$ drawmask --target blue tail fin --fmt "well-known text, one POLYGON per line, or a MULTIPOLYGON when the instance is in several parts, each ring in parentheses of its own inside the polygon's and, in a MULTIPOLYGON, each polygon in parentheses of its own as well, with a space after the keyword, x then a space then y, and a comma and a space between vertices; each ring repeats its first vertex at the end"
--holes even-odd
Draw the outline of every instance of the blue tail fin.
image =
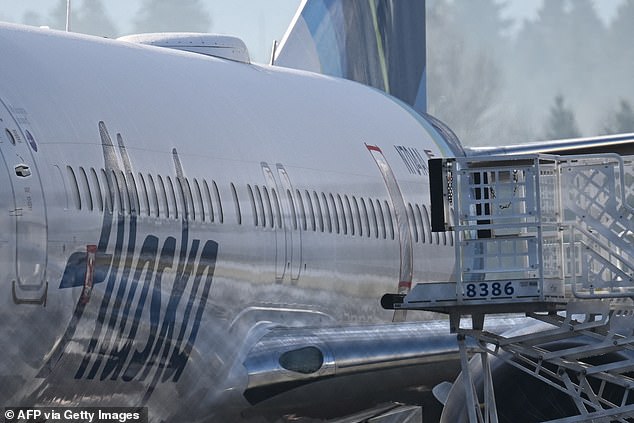
POLYGON ((400 99, 420 112, 426 112, 426 58, 425 27, 425 0, 304 0, 274 59, 276 65, 321 73, 353 80, 382 90, 400 99))

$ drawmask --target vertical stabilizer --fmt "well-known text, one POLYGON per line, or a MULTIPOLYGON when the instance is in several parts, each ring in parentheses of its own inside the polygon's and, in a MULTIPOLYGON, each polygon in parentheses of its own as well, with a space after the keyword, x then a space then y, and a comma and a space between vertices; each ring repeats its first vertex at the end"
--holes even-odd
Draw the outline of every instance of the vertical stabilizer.
POLYGON ((426 112, 426 69, 425 0, 304 0, 281 44, 274 61, 275 65, 311 71, 353 80, 382 90, 400 99, 420 112, 426 112))

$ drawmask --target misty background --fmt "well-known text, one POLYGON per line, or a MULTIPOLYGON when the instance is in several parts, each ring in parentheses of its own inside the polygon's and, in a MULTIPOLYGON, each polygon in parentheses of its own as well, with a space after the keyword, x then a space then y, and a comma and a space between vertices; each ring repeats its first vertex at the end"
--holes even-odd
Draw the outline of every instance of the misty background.
POLYGON ((467 145, 500 145, 531 141, 628 132, 634 132, 634 82, 634 0, 625 0, 618 3, 610 20, 602 19, 597 9, 602 6, 603 0, 546 0, 537 8, 535 16, 518 24, 503 15, 509 1, 481 0, 435 0, 428 4, 427 18, 428 108, 430 113, 445 121, 467 145))
MULTIPOLYGON (((634 0, 427 0, 427 19, 428 109, 431 114, 446 122, 467 146, 516 144, 539 140, 608 134, 634 131, 634 46, 634 0)), ((236 35, 244 40, 254 61, 268 63, 273 41, 281 39, 300 2, 293 0, 73 0, 72 31, 109 37, 145 32, 176 31, 215 32, 236 35)), ((66 0, 0 0, 0 20, 61 29, 65 28, 66 0)))

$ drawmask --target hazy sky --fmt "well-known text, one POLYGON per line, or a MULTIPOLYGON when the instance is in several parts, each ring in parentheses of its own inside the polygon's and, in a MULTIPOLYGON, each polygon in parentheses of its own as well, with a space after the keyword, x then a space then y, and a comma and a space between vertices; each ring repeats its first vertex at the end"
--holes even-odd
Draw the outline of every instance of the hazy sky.
MULTIPOLYGON (((253 60, 259 62, 268 61, 273 40, 280 40, 301 1, 297 0, 202 0, 212 17, 212 32, 236 35, 243 39, 249 48, 253 60)), ((45 16, 54 8, 59 0, 0 0, 0 20, 20 23, 26 11, 34 11, 45 16)), ((141 0, 104 0, 104 4, 111 18, 124 35, 133 31, 132 22, 141 4, 141 0)), ((507 0, 506 16, 516 19, 517 26, 525 19, 531 19, 535 16, 543 0, 507 0)), ((624 0, 594 0, 597 10, 604 21, 608 22, 613 17, 617 7, 624 0)), ((73 5, 80 6, 84 0, 72 0, 73 5)))
MULTIPOLYGON (((543 0, 508 0, 507 14, 510 17, 522 19, 530 19, 536 17, 537 11, 543 2, 543 0)), ((601 18, 607 23, 613 18, 617 8, 624 0, 594 0, 594 3, 601 18)))
MULTIPOLYGON (((282 37, 301 1, 297 0, 202 0, 212 19, 212 27, 209 32, 235 35, 243 39, 250 51, 253 60, 259 62, 268 61, 273 41, 282 37)), ((45 16, 57 5, 59 0, 0 0, 0 20, 20 23, 26 11, 34 11, 45 16)), ((133 32, 133 21, 142 3, 142 0, 102 0, 110 18, 116 25, 123 35, 133 32)), ((72 0, 71 5, 81 7, 85 0, 72 0)), ((173 30, 178 31, 179 27, 173 30)))

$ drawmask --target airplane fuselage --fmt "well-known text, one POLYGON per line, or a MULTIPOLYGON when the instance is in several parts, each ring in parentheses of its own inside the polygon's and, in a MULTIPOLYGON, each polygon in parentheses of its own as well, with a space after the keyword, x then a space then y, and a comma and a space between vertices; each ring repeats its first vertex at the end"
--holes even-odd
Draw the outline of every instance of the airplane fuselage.
POLYGON ((239 371, 241 355, 271 327, 390 322, 395 316, 378 305, 381 295, 418 282, 450 279, 455 268, 451 235, 430 232, 427 158, 453 154, 430 123, 388 95, 349 81, 280 68, 239 63, 183 52, 2 24, 0 28, 0 102, 1 199, 0 269, 3 287, 1 339, 6 340, 0 358, 0 399, 3 404, 82 404, 145 405, 161 419, 172 414, 174 395, 192 421, 208 414, 227 391, 245 383, 239 371))

